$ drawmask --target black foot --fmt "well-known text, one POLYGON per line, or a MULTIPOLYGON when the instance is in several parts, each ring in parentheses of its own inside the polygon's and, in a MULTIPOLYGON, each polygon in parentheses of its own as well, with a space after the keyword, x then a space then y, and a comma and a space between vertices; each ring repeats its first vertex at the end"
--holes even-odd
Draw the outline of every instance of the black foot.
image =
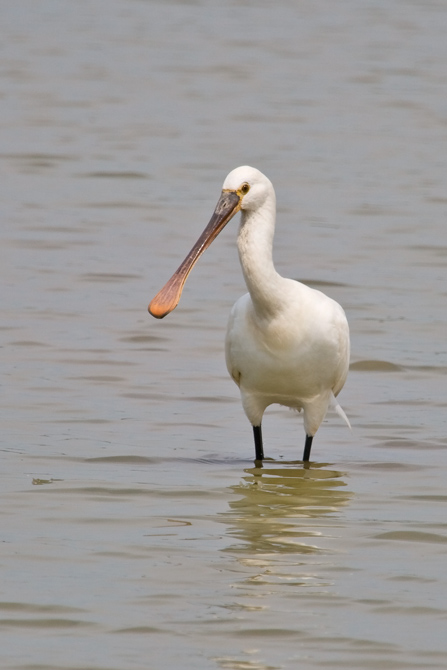
POLYGON ((304 447, 303 460, 304 462, 308 462, 310 459, 310 455, 313 438, 313 436, 306 435, 305 448, 304 447))
POLYGON ((263 460, 264 458, 263 445, 261 425, 257 426, 253 426, 254 439, 255 443, 255 456, 256 460, 263 460))

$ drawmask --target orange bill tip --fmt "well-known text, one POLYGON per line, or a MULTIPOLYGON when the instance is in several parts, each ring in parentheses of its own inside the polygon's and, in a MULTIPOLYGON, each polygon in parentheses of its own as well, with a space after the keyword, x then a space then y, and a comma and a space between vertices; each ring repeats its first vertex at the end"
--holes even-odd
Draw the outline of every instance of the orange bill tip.
POLYGON ((149 305, 148 310, 151 315, 159 319, 163 318, 175 309, 180 299, 186 278, 176 273, 171 278, 153 299, 149 305))

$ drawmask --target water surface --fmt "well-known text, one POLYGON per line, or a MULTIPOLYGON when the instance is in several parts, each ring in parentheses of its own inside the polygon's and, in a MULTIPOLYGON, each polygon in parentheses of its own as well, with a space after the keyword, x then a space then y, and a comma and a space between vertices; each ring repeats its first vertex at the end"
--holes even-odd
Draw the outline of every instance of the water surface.
POLYGON ((332 668, 446 668, 447 441, 446 430, 446 159, 447 9, 442 2, 261 2, 41 1, 24 0, 2 6, 0 161, 2 277, 2 432, 0 663, 5 670, 122 670, 157 668, 256 670, 332 668), (281 273, 323 290, 345 306, 352 332, 352 368, 340 401, 354 425, 351 433, 337 416, 330 413, 315 438, 310 469, 301 465, 304 436, 300 417, 285 409, 270 407, 263 422, 267 460, 256 469, 251 432, 224 364, 223 341, 228 310, 244 289, 235 247, 236 225, 230 224, 192 272, 179 308, 161 323, 147 316, 146 305, 178 265, 210 217, 226 174, 239 164, 253 164, 273 179, 279 203, 274 262, 281 273))

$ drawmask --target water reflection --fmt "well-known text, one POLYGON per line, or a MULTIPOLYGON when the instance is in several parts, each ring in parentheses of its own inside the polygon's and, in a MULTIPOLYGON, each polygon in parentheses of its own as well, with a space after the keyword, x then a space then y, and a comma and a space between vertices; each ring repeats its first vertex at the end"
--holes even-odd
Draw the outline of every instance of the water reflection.
POLYGON ((318 539, 325 536, 325 528, 332 528, 323 519, 336 516, 338 509, 349 501, 353 494, 346 489, 346 483, 343 479, 345 473, 329 469, 328 464, 320 464, 312 463, 311 467, 303 467, 302 462, 286 462, 264 461, 262 467, 247 468, 241 483, 232 487, 233 491, 242 497, 230 503, 230 510, 225 513, 226 521, 230 517, 229 535, 238 541, 225 550, 239 554, 248 554, 252 557, 256 554, 310 554, 324 551, 318 539))

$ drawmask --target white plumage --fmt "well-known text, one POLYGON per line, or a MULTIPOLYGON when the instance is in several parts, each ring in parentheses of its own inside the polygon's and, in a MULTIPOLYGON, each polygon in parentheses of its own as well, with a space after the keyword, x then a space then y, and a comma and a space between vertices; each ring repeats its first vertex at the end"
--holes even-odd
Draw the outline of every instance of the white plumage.
POLYGON ((310 288, 299 282, 281 277, 273 267, 272 250, 276 213, 276 196, 270 180, 256 169, 244 165, 232 171, 225 180, 221 197, 207 227, 181 266, 150 304, 149 311, 159 319, 174 309, 178 302, 188 274, 199 257, 238 210, 242 211, 237 243, 240 261, 248 291, 235 304, 230 315, 226 338, 226 360, 229 373, 240 389, 243 408, 254 429, 256 459, 263 459, 261 424, 264 411, 270 405, 276 403, 303 411, 306 440, 303 460, 309 460, 312 439, 324 418, 330 403, 349 422, 335 399, 345 383, 349 364, 349 329, 345 313, 339 304, 319 291, 310 288))

